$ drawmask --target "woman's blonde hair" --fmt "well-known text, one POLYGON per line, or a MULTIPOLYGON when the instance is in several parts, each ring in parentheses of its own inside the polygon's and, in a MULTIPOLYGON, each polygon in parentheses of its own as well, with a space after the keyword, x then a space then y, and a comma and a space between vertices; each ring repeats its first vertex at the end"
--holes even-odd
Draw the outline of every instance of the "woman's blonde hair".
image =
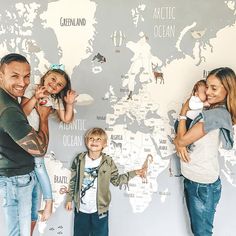
POLYGON ((219 79, 227 92, 226 101, 226 105, 227 109, 230 113, 233 124, 236 124, 236 77, 235 72, 230 68, 226 67, 222 67, 213 70, 209 73, 207 78, 212 75, 213 75, 219 79))

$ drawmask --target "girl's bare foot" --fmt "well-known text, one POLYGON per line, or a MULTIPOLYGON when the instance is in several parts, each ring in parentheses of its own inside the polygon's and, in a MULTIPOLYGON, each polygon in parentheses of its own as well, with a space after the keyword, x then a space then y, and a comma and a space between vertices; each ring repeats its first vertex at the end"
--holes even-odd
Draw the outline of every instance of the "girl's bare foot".
POLYGON ((53 202, 50 198, 50 200, 46 200, 45 206, 43 212, 42 210, 41 221, 45 221, 49 219, 48 218, 51 216, 52 212, 53 202))

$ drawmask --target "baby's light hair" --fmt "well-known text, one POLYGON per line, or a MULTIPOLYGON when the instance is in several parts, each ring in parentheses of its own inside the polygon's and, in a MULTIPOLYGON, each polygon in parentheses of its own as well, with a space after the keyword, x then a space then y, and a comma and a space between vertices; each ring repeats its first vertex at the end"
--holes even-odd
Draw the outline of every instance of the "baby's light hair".
POLYGON ((192 95, 196 95, 194 94, 199 90, 197 89, 201 86, 206 86, 206 80, 203 79, 198 81, 194 84, 194 86, 192 90, 192 95))
POLYGON ((107 143, 108 137, 106 133, 103 129, 98 127, 95 127, 90 129, 86 132, 85 137, 85 144, 87 144, 90 137, 94 135, 95 137, 95 135, 100 137, 106 141, 107 143))

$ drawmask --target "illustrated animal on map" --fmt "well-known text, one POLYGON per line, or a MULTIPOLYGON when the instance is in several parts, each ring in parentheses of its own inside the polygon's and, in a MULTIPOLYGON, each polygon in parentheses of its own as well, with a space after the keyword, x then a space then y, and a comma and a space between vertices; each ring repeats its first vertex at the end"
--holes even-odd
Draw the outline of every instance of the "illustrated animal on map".
POLYGON ((122 152, 122 143, 118 143, 113 140, 111 140, 111 146, 114 150, 115 152, 119 151, 117 152, 122 152))
POLYGON ((157 80, 160 79, 160 84, 164 84, 164 77, 163 73, 157 71, 157 65, 156 65, 152 63, 152 69, 156 83, 157 83, 157 80))
POLYGON ((51 150, 49 155, 48 153, 48 157, 53 159, 56 160, 55 153, 52 151, 51 150))
POLYGON ((203 37, 206 32, 206 28, 203 30, 193 30, 192 29, 191 34, 194 39, 199 39, 203 37))
POLYGON ((100 53, 96 53, 98 54, 94 56, 92 60, 92 61, 97 60, 97 62, 101 62, 102 63, 106 62, 106 58, 102 55, 100 53))
POLYGON ((153 161, 153 156, 150 154, 148 154, 145 161, 144 162, 142 168, 145 168, 146 170, 145 176, 142 180, 143 183, 148 183, 147 177, 148 171, 148 169, 150 165, 153 161))

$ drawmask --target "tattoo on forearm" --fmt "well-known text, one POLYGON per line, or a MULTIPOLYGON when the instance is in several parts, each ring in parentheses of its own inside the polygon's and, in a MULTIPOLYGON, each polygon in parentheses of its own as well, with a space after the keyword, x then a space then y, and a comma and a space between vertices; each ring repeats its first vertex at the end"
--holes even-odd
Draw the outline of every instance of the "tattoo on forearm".
POLYGON ((26 136, 22 139, 17 142, 24 150, 33 155, 38 156, 42 156, 46 153, 48 144, 48 135, 42 132, 41 132, 37 134, 35 130, 31 129, 33 130, 26 136))

